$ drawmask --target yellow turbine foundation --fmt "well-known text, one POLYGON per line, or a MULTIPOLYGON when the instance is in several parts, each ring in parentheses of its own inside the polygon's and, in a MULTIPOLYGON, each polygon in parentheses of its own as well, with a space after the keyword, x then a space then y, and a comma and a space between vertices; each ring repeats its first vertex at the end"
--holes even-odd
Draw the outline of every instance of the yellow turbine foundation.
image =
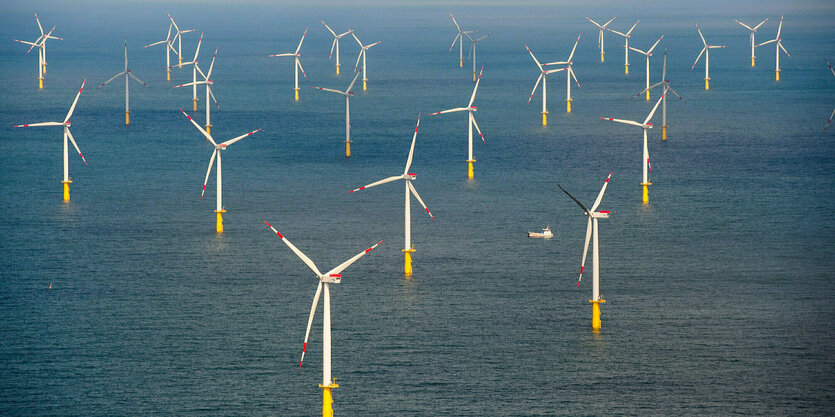
POLYGON ((459 59, 459 67, 462 68, 463 68, 463 59, 461 59, 463 58, 459 59))
POLYGON ((547 126, 547 116, 548 112, 547 111, 543 111, 545 112, 542 112, 542 124, 543 126, 547 126))
POLYGON ((653 184, 649 182, 645 183, 642 183, 642 202, 645 206, 649 203, 648 188, 649 185, 653 184))
POLYGON ((474 159, 470 160, 467 160, 468 164, 468 179, 472 179, 474 178, 473 163, 477 161, 474 159))
POLYGON ((404 255, 404 274, 407 275, 412 275, 412 264, 411 253, 416 251, 413 249, 403 249, 404 255))
POLYGON ((47 71, 47 67, 45 62, 43 65, 42 73, 43 71, 44 75, 47 71))
POLYGON ((182 59, 180 56, 178 59, 178 68, 182 68, 182 59))
POLYGON ((167 70, 167 81, 170 81, 171 79, 170 74, 170 70, 167 70))
POLYGON ((666 140, 667 138, 667 125, 662 125, 662 140, 666 140))
POLYGON ((340 65, 336 65, 336 75, 339 75, 340 73, 340 65))
POLYGON ((629 64, 625 64, 625 74, 628 75, 629 73, 629 64))
POLYGON ((755 65, 755 57, 752 57, 751 60, 751 66, 754 67, 755 65))
POLYGON ((709 80, 710 80, 709 78, 705 78, 705 90, 709 90, 709 80))
POLYGON ((126 111, 125 114, 125 124, 128 125, 129 125, 130 121, 130 117, 129 116, 130 112, 128 111, 126 111))
POLYGON ((39 89, 43 89, 43 78, 39 78, 39 89))
POLYGON ((223 233, 223 224, 222 213, 226 213, 226 210, 217 210, 215 211, 216 215, 216 232, 219 233, 223 233))
POLYGON ((604 62, 604 54, 602 51, 600 56, 601 58, 601 63, 604 62))
POLYGON ((646 101, 650 101, 650 92, 648 89, 646 92, 646 101))
POLYGON ((366 91, 367 89, 367 79, 363 79, 362 82, 363 80, 363 91, 366 91))
POLYGON ((294 88, 295 101, 298 101, 299 99, 299 88, 294 88))
POLYGON ((780 70, 777 70, 775 71, 776 81, 778 81, 780 80, 780 70))
POLYGON ((322 417, 333 417, 333 406, 332 389, 338 388, 338 384, 332 383, 331 385, 325 386, 320 384, 319 387, 323 389, 323 394, 322 417))
POLYGON ((346 146, 346 150, 345 154, 346 158, 351 156, 351 145, 349 145, 353 142, 350 140, 346 140, 345 142, 346 146))
POLYGON ((476 73, 477 72, 473 71, 473 81, 474 83, 477 79, 476 73))
POLYGON ((599 331, 601 328, 600 308, 599 305, 601 303, 605 303, 605 300, 601 300, 594 301, 596 300, 589 300, 589 302, 593 304, 593 308, 592 327, 593 331, 599 331))
POLYGON ((62 181, 63 185, 63 200, 66 202, 70 201, 70 199, 69 184, 73 181, 69 180, 67 181, 62 181))
POLYGON ((209 134, 211 133, 210 130, 211 126, 212 126, 211 124, 207 124, 205 127, 206 132, 209 134))
POLYGON ((573 99, 568 99, 566 100, 567 104, 567 108, 566 106, 567 112, 567 113, 571 113, 571 101, 573 101, 573 99))
POLYGON ((193 99, 193 110, 195 113, 198 109, 198 99, 193 99))

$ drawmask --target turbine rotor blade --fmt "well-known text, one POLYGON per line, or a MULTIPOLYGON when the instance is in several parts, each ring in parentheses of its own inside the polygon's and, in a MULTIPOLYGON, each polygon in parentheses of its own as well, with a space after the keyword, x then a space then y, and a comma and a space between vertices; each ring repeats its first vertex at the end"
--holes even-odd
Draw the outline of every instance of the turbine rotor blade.
POLYGON ((433 221, 437 221, 436 220, 417 192, 411 181, 407 181, 407 186, 411 192, 415 197, 430 217, 433 221))
POLYGON ((540 82, 543 78, 546 75, 541 73, 537 79, 534 86, 528 101, 529 104, 540 82))
POLYGON ((379 185, 390 182, 403 179, 403 178, 402 174, 401 176, 394 176, 383 179, 358 188, 350 191, 348 192, 351 193, 376 186, 379 185))
POLYGON ((297 55, 302 45, 304 39, 306 35, 308 29, 306 28, 300 41, 295 52, 297 55))
POLYGON ((237 142, 251 135, 260 131, 260 127, 259 129, 247 133, 234 138, 220 144, 220 146, 224 147, 228 147, 228 146, 237 142))
POLYGON ((577 288, 579 288, 582 277, 583 276, 585 260, 586 260, 592 231, 592 218, 589 216, 588 220, 583 253, 580 269, 580 272, 577 285, 577 288))
POLYGON ((65 123, 69 120, 73 113, 81 93, 82 93, 84 86, 86 82, 86 77, 83 81, 81 86, 65 119, 64 118, 64 123, 65 123))
POLYGON ((317 307, 320 296, 322 291, 323 283, 320 278, 314 297, 309 316, 309 318, 306 330, 301 358, 299 365, 299 369, 301 369, 305 354, 310 331, 317 307))
POLYGON ((481 77, 483 73, 483 66, 482 66, 473 91, 471 98, 467 107, 472 107, 480 81, 481 77))
POLYGON ((181 109, 179 109, 188 119, 203 135, 207 140, 215 146, 217 146, 217 144, 209 134, 195 121, 187 114, 181 109))
POLYGON ((563 188, 558 183, 558 187, 576 203, 582 208, 587 215, 591 215, 589 209, 578 200, 575 198, 563 188))
POLYGON ((604 184, 601 189, 598 196, 595 201, 590 211, 595 212, 601 201, 608 185, 608 183, 613 173, 614 172, 610 172, 610 173, 605 180, 604 184))
POLYGON ((651 119, 659 106, 664 98, 666 94, 666 89, 665 91, 661 96, 645 120, 643 124, 643 125, 647 125, 648 123, 651 119))
POLYGON ((111 78, 103 83, 99 86, 96 88, 98 89, 104 86, 118 77, 124 75, 125 73, 125 71, 124 71, 115 75, 111 78))
POLYGON ((345 94, 351 93, 350 92, 351 90, 354 85, 360 74, 358 73, 357 73, 352 81, 349 85, 347 89, 345 90, 345 94))
POLYGON ((273 227, 265 221, 265 224, 272 229, 281 240, 303 261, 318 277, 322 277, 323 275, 318 269, 311 259, 308 257, 291 243, 291 242, 282 235, 273 227))
POLYGON ((341 273, 345 269, 359 259, 382 243, 382 240, 363 251, 329 271, 326 275, 337 275, 341 273))
POLYGON ((412 163, 414 150, 419 127, 420 123, 420 119, 421 115, 419 114, 414 134, 406 164, 403 175, 406 176, 410 167, 412 163))
POLYGON ((701 51, 697 58, 691 67, 691 71, 693 70, 696 64, 697 64, 701 57, 708 48, 705 46, 701 51))
POLYGON ((87 164, 86 159, 85 159, 71 133, 68 127, 67 126, 66 130, 68 137, 76 150, 79 154, 79 155, 82 159, 84 162, 86 166, 87 164))
POLYGON ((200 200, 202 200, 204 195, 209 176, 218 152, 218 149, 215 148, 210 159, 209 165, 208 166, 206 175, 204 181, 200 198, 200 200))
POLYGON ((472 112, 469 113, 469 114, 471 121, 476 129, 477 132, 481 138, 484 144, 486 144, 486 140, 485 140, 483 135, 473 115, 472 116, 472 112))
POLYGON ((542 65, 536 58, 530 49, 526 44, 523 44, 538 67, 542 70, 542 65))

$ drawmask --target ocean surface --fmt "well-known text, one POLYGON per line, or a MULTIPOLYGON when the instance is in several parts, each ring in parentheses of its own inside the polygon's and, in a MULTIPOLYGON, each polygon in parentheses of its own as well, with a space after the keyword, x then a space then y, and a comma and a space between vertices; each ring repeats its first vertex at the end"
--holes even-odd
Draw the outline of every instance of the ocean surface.
MULTIPOLYGON (((835 404, 835 221, 835 128, 822 131, 835 103, 835 81, 823 58, 835 59, 835 7, 785 8, 781 81, 774 82, 774 44, 757 49, 758 65, 751 69, 748 32, 732 19, 754 24, 770 16, 756 36, 759 43, 775 35, 780 11, 741 14, 692 7, 662 12, 526 6, 452 9, 462 27, 491 35, 479 44, 477 58, 484 71, 474 105, 487 144, 475 139, 475 180, 467 181, 466 114, 427 115, 467 104, 473 88, 470 64, 448 50, 456 31, 445 7, 326 8, 243 5, 81 3, 36 8, 43 25, 65 40, 48 42, 45 87, 37 90, 37 56, 10 39, 33 40, 38 34, 30 5, 8 4, 0 19, 0 333, 0 415, 317 415, 321 409, 321 306, 314 321, 304 367, 297 366, 317 279, 263 223, 267 220, 325 271, 382 239, 384 243, 343 272, 342 284, 332 286, 334 409, 339 416, 830 415, 835 404), (191 109, 191 90, 170 88, 191 80, 191 69, 175 70, 166 82, 162 47, 140 48, 165 37, 169 12, 184 30, 183 54, 190 57, 202 30, 201 67, 219 47, 212 79, 221 110, 212 112, 212 134, 219 142, 261 128, 223 153, 225 233, 215 234, 214 173, 201 202, 200 193, 212 148, 177 109, 191 109), (624 31, 640 18, 630 45, 645 49, 664 33, 652 63, 652 83, 660 79, 662 47, 668 47, 668 80, 687 102, 668 101, 668 141, 661 141, 659 108, 650 134, 650 205, 641 205, 641 130, 600 120, 601 116, 643 121, 656 101, 633 96, 644 88, 644 61, 633 52, 629 76, 624 74, 621 41, 606 33, 606 63, 599 63, 596 29, 583 16, 605 20, 617 14, 613 29, 624 31), (603 330, 591 332, 591 258, 580 288, 575 288, 587 218, 556 184, 590 205, 609 172, 614 172, 600 208, 612 214, 599 225, 603 330), (342 75, 328 59, 331 38, 319 18, 339 32, 350 26, 364 43, 383 41, 368 51, 368 91, 358 83, 351 101, 352 157, 344 158, 344 104, 342 98, 311 87, 343 89, 350 83, 358 46, 350 37, 341 40, 342 75), (418 114, 422 115, 411 172, 418 174, 414 185, 438 221, 433 222, 412 199, 413 276, 403 276, 403 191, 401 182, 348 194, 349 190, 403 171, 418 114), (572 113, 565 113, 565 73, 549 76, 549 126, 541 127, 540 92, 526 103, 538 72, 523 43, 542 61, 563 61, 580 33, 574 68, 582 88, 572 87, 572 113), (72 132, 89 166, 70 149, 71 202, 62 202, 61 128, 11 128, 17 124, 63 120, 84 77, 88 80, 72 119, 72 132), (133 73, 151 86, 131 85, 131 125, 124 126, 123 82, 95 88, 122 69, 124 36, 133 73), (266 56, 294 50, 306 27, 300 102, 293 101, 292 59, 266 56), (728 46, 711 52, 711 89, 705 92, 703 62, 689 70, 701 48, 696 22, 710 43, 728 46), (550 240, 528 239, 526 233, 550 225, 556 236, 550 240)), ((202 88, 196 120, 204 121, 202 88)))

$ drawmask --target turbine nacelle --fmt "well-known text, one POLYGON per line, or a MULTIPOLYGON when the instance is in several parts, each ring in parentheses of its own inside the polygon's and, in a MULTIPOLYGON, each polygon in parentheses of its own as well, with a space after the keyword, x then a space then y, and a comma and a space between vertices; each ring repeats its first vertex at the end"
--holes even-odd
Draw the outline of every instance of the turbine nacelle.
POLYGON ((338 284, 341 283, 341 279, 342 275, 340 274, 327 274, 319 276, 319 279, 324 283, 334 284, 338 284))
POLYGON ((404 180, 416 180, 417 176, 417 174, 413 173, 407 173, 409 174, 405 174, 403 177, 404 180))
POLYGON ((595 218, 605 219, 609 218, 610 212, 611 211, 598 211, 600 212, 595 212, 591 213, 590 217, 595 218))

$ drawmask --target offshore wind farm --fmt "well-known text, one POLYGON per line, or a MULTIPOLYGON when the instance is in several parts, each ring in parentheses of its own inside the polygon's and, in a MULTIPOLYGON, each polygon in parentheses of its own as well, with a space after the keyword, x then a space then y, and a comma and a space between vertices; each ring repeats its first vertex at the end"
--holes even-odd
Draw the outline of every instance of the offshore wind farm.
POLYGON ((602 7, 540 2, 506 5, 486 1, 446 5, 420 1, 374 8, 371 3, 282 5, 253 2, 106 2, 3 4, 0 50, 0 197, 3 204, 0 275, 0 414, 9 415, 413 415, 827 415, 835 405, 835 306, 835 223, 825 215, 835 208, 835 131, 826 128, 834 107, 835 6, 818 2, 714 3, 710 9, 683 3, 667 10, 607 3, 602 7), (709 74, 693 61, 708 44, 726 47, 711 54, 709 74), (551 239, 529 239, 526 232, 550 225, 551 239), (563 75, 575 88, 562 112, 563 75), (38 50, 48 38, 48 77, 38 50), (381 180, 399 184, 347 193, 381 180), (45 122, 56 127, 21 129, 12 126, 45 122), (556 109, 545 121, 547 93, 556 109), (132 83, 129 105, 120 79, 132 83), (578 289, 578 261, 587 267, 578 289), (228 171, 220 183, 220 153, 228 171), (127 80, 135 72, 148 87, 127 80), (323 275, 318 266, 339 267, 323 275))

